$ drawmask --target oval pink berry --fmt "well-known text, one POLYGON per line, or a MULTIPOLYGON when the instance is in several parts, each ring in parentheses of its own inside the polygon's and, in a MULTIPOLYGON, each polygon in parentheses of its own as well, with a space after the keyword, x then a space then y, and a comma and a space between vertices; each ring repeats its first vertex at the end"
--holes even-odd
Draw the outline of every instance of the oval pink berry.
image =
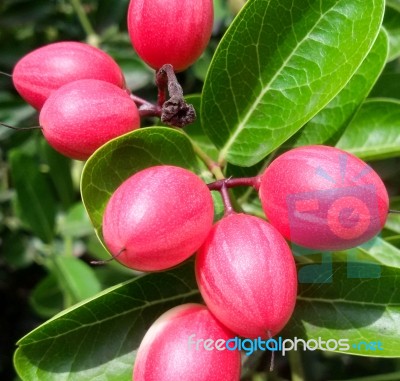
POLYGON ((68 83, 52 93, 40 111, 39 120, 44 136, 51 146, 64 155, 79 160, 85 160, 101 146, 112 139, 140 127, 140 116, 136 106, 126 91, 110 83, 92 79, 87 79, 68 83))
POLYGON ((175 1, 153 0, 131 0, 128 12, 128 30, 132 44, 138 55, 149 65, 155 69, 159 69, 165 64, 171 64, 176 71, 182 71, 195 62, 205 50, 211 35, 213 23, 213 0, 185 0, 175 1))
POLYGON ((192 255, 202 244, 212 226, 214 210, 211 194, 207 186, 197 175, 183 168, 172 166, 154 166, 136 173, 120 185, 108 202, 103 219, 103 233, 105 242, 108 248, 118 261, 130 268, 143 271, 160 271, 177 265, 192 255))
POLYGON ((133 381, 162 381, 179 380, 202 381, 239 381, 241 364, 239 350, 232 351, 225 348, 223 343, 232 338, 233 334, 229 330, 216 320, 206 307, 198 304, 185 304, 168 310, 156 320, 144 336, 137 353, 134 367, 133 376, 133 381))
POLYGON ((384 225, 388 214, 388 194, 382 181, 375 171, 359 158, 340 149, 326 146, 305 146, 288 151, 273 161, 263 174, 259 191, 263 208, 270 222, 289 240, 301 246, 317 250, 343 250, 362 244, 378 234, 384 225))
POLYGON ((111 56, 99 49, 83 43, 68 41, 53 43, 39 48, 29 53, 19 60, 14 68, 12 77, 15 88, 24 99, 36 109, 40 110, 46 100, 53 91, 70 82, 82 79, 96 79, 105 81, 113 84, 121 88, 125 86, 125 81, 121 70, 118 65, 111 56))
POLYGON ((297 274, 293 256, 286 242, 276 229, 265 221, 257 217, 243 214, 232 214, 223 218, 215 224, 205 242, 199 251, 196 258, 196 276, 200 291, 207 306, 217 319, 238 335, 251 338, 267 338, 275 335, 285 326, 292 314, 296 302, 297 286, 297 274))

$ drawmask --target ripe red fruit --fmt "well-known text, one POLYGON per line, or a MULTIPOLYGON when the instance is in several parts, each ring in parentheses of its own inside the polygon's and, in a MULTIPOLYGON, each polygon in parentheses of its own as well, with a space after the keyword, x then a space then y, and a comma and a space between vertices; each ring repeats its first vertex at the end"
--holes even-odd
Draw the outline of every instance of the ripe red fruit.
POLYGON ((120 262, 128 267, 143 271, 160 271, 177 265, 193 254, 202 244, 211 228, 214 214, 211 194, 205 183, 196 175, 188 170, 173 166, 154 166, 141 171, 135 174, 120 185, 108 202, 103 219, 103 233, 106 244, 112 254, 120 262))
POLYGON ((30 104, 37 109, 40 110, 46 100, 53 91, 70 82, 82 79, 96 79, 106 81, 122 88, 126 84, 121 70, 115 61, 107 54, 101 50, 83 43, 70 42, 59 42, 47 45, 37 49, 26 55, 18 61, 14 68, 12 76, 14 85, 21 96, 30 104))
POLYGON ((220 348, 222 348, 222 341, 231 339, 233 334, 217 320, 213 316, 206 307, 199 304, 185 304, 174 308, 161 315, 149 329, 140 345, 136 357, 133 373, 133 381, 162 381, 179 380, 202 381, 240 381, 240 354, 238 350, 232 351, 227 349, 219 350, 215 347, 211 350, 204 349, 205 341, 209 339, 208 343, 219 341, 220 348), (204 339, 196 348, 196 343, 191 344, 191 340, 204 339))
POLYGON ((293 256, 286 242, 276 229, 261 218, 237 213, 226 216, 216 223, 196 256, 196 276, 200 291, 209 309, 221 322, 238 335, 251 338, 261 337, 265 338, 276 335, 285 325, 292 314, 295 305, 297 290, 297 274, 293 256))
POLYGON ((107 82, 91 79, 87 79, 72 82, 53 92, 45 103, 39 115, 39 120, 44 135, 49 144, 61 153, 69 157, 80 160, 85 160, 97 149, 111 139, 138 128, 140 124, 140 118, 137 107, 125 90, 107 82))
POLYGON ((263 208, 271 224, 275 226, 284 237, 299 245, 316 250, 340 250, 354 247, 367 241, 376 235, 384 226, 388 213, 388 195, 382 180, 367 164, 355 156, 336 148, 325 146, 305 146, 288 151, 273 161, 263 174, 259 191, 263 208))
POLYGON ((165 64, 171 64, 177 72, 184 70, 196 61, 206 48, 211 35, 213 23, 213 0, 183 0, 172 2, 161 0, 131 0, 128 12, 128 30, 132 44, 138 55, 149 65, 157 70, 165 64))

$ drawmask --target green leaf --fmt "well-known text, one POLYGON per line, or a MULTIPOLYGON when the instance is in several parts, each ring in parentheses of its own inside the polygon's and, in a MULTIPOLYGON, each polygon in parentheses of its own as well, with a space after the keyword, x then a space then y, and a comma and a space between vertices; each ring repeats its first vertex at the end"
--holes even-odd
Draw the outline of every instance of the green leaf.
POLYGON ((59 287, 57 279, 54 274, 49 274, 39 282, 33 291, 30 297, 30 303, 35 311, 38 315, 44 318, 50 318, 61 311, 64 307, 63 299, 63 295, 59 287))
MULTIPOLYGON (((285 331, 286 336, 301 338, 307 340, 320 338, 325 341, 332 339, 338 340, 342 339, 348 340, 349 348, 342 353, 368 356, 391 357, 400 357, 400 325, 395 322, 400 321, 400 270, 382 266, 379 278, 362 279, 348 276, 348 264, 334 264, 329 283, 316 282, 308 284, 299 284, 299 293, 294 313, 285 331), (367 343, 380 341, 383 350, 378 350, 376 345, 367 349, 367 343)), ((340 352, 340 347, 335 350, 340 352)))
POLYGON ((40 147, 43 158, 47 166, 50 178, 56 190, 58 197, 61 201, 64 207, 67 208, 72 204, 75 197, 75 193, 71 173, 71 159, 68 158, 55 151, 43 138, 40 142, 41 146, 40 147))
POLYGON ((63 255, 54 255, 48 265, 49 268, 56 278, 59 286, 65 298, 65 305, 70 306, 88 298, 100 292, 101 286, 92 268, 80 259, 75 257, 63 255))
POLYGON ((211 64, 204 86, 201 109, 203 127, 210 138, 220 150, 219 162, 227 161, 237 165, 252 166, 278 147, 298 130, 331 100, 347 83, 367 55, 377 37, 383 16, 384 4, 383 0, 333 0, 312 2, 300 0, 271 1, 267 0, 249 0, 238 15, 221 41, 211 64))
POLYGON ((107 202, 113 193, 122 182, 137 172, 148 167, 164 164, 174 165, 187 168, 196 171, 197 167, 197 159, 193 151, 192 145, 188 138, 181 132, 170 128, 160 127, 152 127, 137 130, 110 141, 94 153, 85 164, 81 180, 81 192, 83 201, 89 216, 97 234, 101 238, 102 217, 107 202))
POLYGON ((400 57, 400 10, 390 6, 387 6, 386 9, 383 24, 389 35, 389 39, 390 45, 388 61, 390 61, 400 57))
POLYGON ((82 203, 80 202, 73 205, 62 218, 59 219, 58 224, 58 233, 65 237, 72 237, 79 238, 87 236, 93 233, 93 228, 88 217, 85 209, 82 203))
POLYGON ((43 241, 47 243, 51 242, 54 236, 56 209, 56 203, 47 176, 41 172, 39 165, 33 156, 24 153, 17 149, 13 149, 9 155, 9 159, 13 184, 17 194, 17 198, 23 220, 28 223, 31 230, 43 241))
POLYGON ((381 30, 376 41, 368 55, 361 65, 342 91, 324 108, 308 122, 305 126, 288 143, 295 146, 300 146, 312 144, 322 144, 333 145, 337 142, 351 120, 355 113, 369 93, 382 71, 386 63, 388 51, 388 37, 385 31, 381 30))
POLYGON ((109 289, 90 300, 64 312, 40 326, 19 341, 19 346, 14 359, 16 369, 23 381, 84 381, 101 380, 114 381, 131 380, 136 351, 146 331, 156 318, 170 308, 183 303, 198 301, 199 297, 194 275, 193 263, 185 265, 168 272, 148 274, 109 289))
POLYGON ((343 380, 344 379, 338 380, 332 380, 335 381, 398 381, 400 378, 400 372, 394 372, 390 373, 385 373, 373 376, 371 375, 364 377, 360 377, 343 380))
POLYGON ((132 46, 130 40, 126 39, 126 35, 120 35, 125 38, 122 40, 114 40, 108 41, 108 45, 104 46, 106 51, 114 58, 123 71, 127 88, 131 91, 135 91, 149 85, 154 85, 154 70, 152 69, 143 62, 132 49, 132 46))
POLYGON ((400 0, 386 0, 386 6, 392 7, 393 8, 399 11, 400 13, 400 0))
MULTIPOLYGON (((400 214, 396 213, 390 213, 387 220, 385 227, 385 228, 390 230, 396 233, 400 234, 400 214)), ((400 197, 396 197, 391 199, 390 208, 392 210, 400 211, 400 197)))
POLYGON ((336 146, 356 155, 364 160, 375 160, 399 156, 400 154, 400 101, 387 99, 370 99, 365 102, 355 116, 338 142, 336 146))
MULTIPOLYGON (((357 263, 359 271, 364 267, 365 272, 373 274, 379 273, 380 266, 386 266, 400 269, 400 250, 395 246, 378 236, 377 236, 372 239, 357 247, 339 252, 325 252, 323 253, 303 248, 296 246, 292 246, 293 251, 300 263, 314 263, 318 265, 315 269, 319 268, 322 272, 325 264, 327 269, 332 262, 346 262, 357 263)), ((309 275, 314 277, 314 274, 309 275)))
POLYGON ((386 98, 391 98, 400 99, 400 86, 398 85, 400 82, 400 73, 392 72, 384 72, 380 77, 371 92, 370 97, 375 98, 383 97, 386 98))
POLYGON ((205 133, 201 123, 200 113, 201 95, 191 95, 186 97, 185 98, 186 102, 193 105, 196 111, 197 117, 195 122, 185 127, 184 131, 188 134, 191 139, 210 157, 216 161, 218 157, 218 150, 205 133))

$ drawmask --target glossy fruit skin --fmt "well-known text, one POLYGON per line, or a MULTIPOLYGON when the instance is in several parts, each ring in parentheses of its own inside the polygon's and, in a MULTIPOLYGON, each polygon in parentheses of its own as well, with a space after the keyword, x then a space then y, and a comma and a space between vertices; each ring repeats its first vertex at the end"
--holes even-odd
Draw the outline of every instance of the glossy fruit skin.
POLYGON ((106 245, 119 262, 130 268, 143 271, 161 271, 179 264, 191 256, 202 244, 212 226, 214 210, 211 194, 207 186, 197 175, 186 169, 178 167, 165 165, 152 167, 139 171, 121 184, 109 200, 103 218, 103 234, 106 245), (127 249, 121 252, 123 248, 127 249))
POLYGON ((273 161, 263 174, 259 191, 263 209, 271 224, 275 226, 284 237, 298 245, 317 250, 342 250, 357 246, 367 241, 380 232, 387 218, 389 205, 388 195, 384 184, 378 175, 364 162, 355 156, 337 148, 316 145, 296 148, 286 152, 273 161))
POLYGON ((184 0, 176 1, 154 0, 131 0, 128 12, 128 30, 132 44, 137 53, 148 65, 157 70, 165 64, 171 64, 176 71, 182 71, 195 62, 205 50, 211 35, 213 24, 213 0, 184 0))
POLYGON ((267 338, 275 335, 285 326, 292 314, 296 302, 297 288, 297 273, 293 256, 287 243, 274 227, 260 218, 244 214, 235 214, 226 216, 216 223, 196 257, 196 277, 200 291, 207 306, 217 319, 238 335, 250 338, 267 338))
POLYGON ((136 106, 126 91, 110 83, 98 80, 88 79, 68 83, 52 93, 40 111, 39 120, 44 136, 51 146, 64 155, 77 160, 86 160, 96 149, 112 139, 140 127, 140 116, 136 106))
POLYGON ((147 332, 138 350, 134 367, 133 376, 133 381, 161 381, 180 380, 203 381, 240 381, 240 352, 227 350, 205 350, 201 345, 197 351, 195 344, 189 348, 188 340, 191 335, 195 334, 195 339, 227 340, 235 336, 215 318, 205 306, 198 304, 186 304, 173 308, 161 315, 153 324, 147 332))
POLYGON ((126 87, 123 74, 117 63, 106 53, 99 49, 83 43, 70 41, 64 41, 50 44, 39 48, 27 54, 18 61, 14 68, 12 76, 14 85, 19 94, 30 104, 39 111, 46 100, 53 91, 70 82, 82 79, 96 79, 105 81, 122 88, 126 87))

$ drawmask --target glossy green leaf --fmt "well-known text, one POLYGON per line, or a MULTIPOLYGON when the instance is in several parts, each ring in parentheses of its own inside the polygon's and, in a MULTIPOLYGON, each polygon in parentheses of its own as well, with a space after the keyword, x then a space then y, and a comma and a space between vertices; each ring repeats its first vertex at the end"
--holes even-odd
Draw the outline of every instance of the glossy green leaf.
POLYGON ((361 65, 342 91, 324 108, 307 123, 288 143, 295 146, 301 146, 311 144, 322 144, 333 145, 337 142, 353 116, 372 88, 382 71, 386 63, 388 52, 388 37, 385 31, 381 30, 376 41, 368 55, 361 65))
POLYGON ((91 381, 96 380, 119 381, 131 381, 135 353, 146 331, 154 320, 165 311, 174 306, 188 302, 197 301, 199 297, 194 275, 193 264, 189 264, 170 271, 145 275, 107 290, 90 300, 64 312, 35 329, 19 341, 19 347, 15 355, 14 363, 20 377, 24 381, 91 381))
POLYGON ((383 24, 389 35, 389 40, 390 44, 389 55, 388 60, 390 61, 400 57, 400 10, 390 6, 387 6, 386 9, 383 24))
POLYGON ((92 223, 97 233, 101 237, 102 216, 107 202, 112 194, 121 183, 135 173, 148 167, 164 164, 180 166, 197 171, 197 160, 190 141, 182 132, 167 127, 152 127, 137 130, 110 141, 94 153, 85 164, 81 180, 81 192, 83 201, 92 223))
POLYGON ((375 160, 393 157, 400 156, 400 101, 387 99, 370 99, 364 103, 349 125, 336 146, 352 153, 365 160, 375 160))
MULTIPOLYGON (((317 340, 343 339, 348 340, 349 349, 340 351, 348 354, 385 357, 400 357, 400 297, 400 270, 387 267, 381 267, 380 278, 365 278, 349 277, 349 263, 335 263, 330 272, 330 283, 319 282, 318 277, 314 283, 306 284, 300 284, 298 298, 294 313, 285 331, 286 336, 317 340), (378 349, 378 340, 382 349, 378 349)), ((321 272, 321 279, 327 275, 321 272)), ((330 345, 332 349, 334 345, 332 341, 330 345)), ((305 268, 311 265, 301 267, 305 268)), ((336 351, 340 350, 339 346, 336 351)))
POLYGON ((285 0, 281 1, 259 0, 249 0, 238 15, 221 41, 211 64, 204 86, 201 109, 203 127, 210 138, 220 150, 219 161, 245 166, 253 165, 279 146, 297 131, 332 99, 346 84, 367 55, 377 37, 383 16, 384 2, 380 0, 341 0, 315 1, 285 0))
POLYGON ((29 228, 43 241, 47 243, 51 242, 54 236, 56 209, 56 203, 49 180, 44 173, 40 172, 40 168, 35 158, 17 149, 10 151, 9 158, 13 183, 16 192, 20 212, 24 221, 29 224, 29 228))

